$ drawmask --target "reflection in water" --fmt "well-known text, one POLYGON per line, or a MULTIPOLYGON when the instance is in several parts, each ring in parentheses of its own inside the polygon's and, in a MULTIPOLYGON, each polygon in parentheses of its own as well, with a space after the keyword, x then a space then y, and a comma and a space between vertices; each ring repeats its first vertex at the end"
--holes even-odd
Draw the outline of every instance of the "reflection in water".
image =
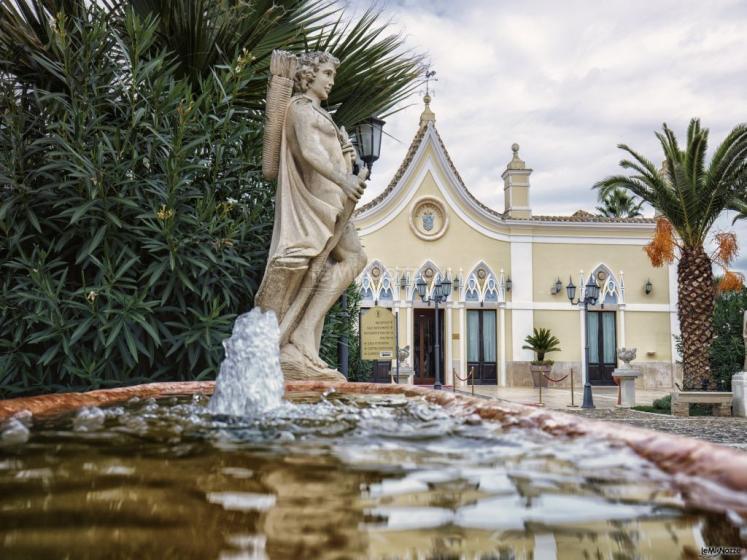
POLYGON ((600 440, 559 438, 528 430, 503 430, 497 425, 454 416, 424 402, 396 397, 338 397, 333 394, 317 402, 302 399, 269 412, 261 421, 211 415, 200 397, 191 402, 145 400, 105 410, 101 429, 73 430, 74 416, 35 426, 28 442, 0 447, 0 556, 11 558, 65 556, 72 558, 526 558, 696 558, 703 545, 741 546, 739 518, 686 511, 668 476, 627 450, 600 440))

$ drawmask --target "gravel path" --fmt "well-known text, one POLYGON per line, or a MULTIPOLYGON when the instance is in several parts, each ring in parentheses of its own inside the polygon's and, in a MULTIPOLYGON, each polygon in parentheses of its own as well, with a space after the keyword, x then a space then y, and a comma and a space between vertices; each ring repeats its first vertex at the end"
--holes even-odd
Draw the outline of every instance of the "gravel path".
POLYGON ((649 413, 626 409, 577 409, 567 408, 561 412, 580 415, 591 418, 607 421, 627 424, 642 428, 680 435, 704 440, 741 449, 747 451, 747 418, 737 417, 678 417, 649 413))

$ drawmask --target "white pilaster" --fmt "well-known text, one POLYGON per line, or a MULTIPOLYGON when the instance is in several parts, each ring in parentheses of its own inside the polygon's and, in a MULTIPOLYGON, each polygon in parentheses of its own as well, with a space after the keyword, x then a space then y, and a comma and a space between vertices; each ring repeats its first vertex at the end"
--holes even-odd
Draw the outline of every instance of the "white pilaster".
POLYGON ((499 349, 498 364, 499 370, 498 383, 500 387, 505 387, 507 383, 506 374, 506 330, 505 307, 505 302, 503 303, 499 303, 499 326, 500 330, 499 349))
POLYGON ((668 265, 668 286, 670 310, 670 328, 672 365, 674 366, 676 362, 682 359, 677 350, 674 336, 678 336, 681 334, 678 313, 677 314, 678 300, 677 265, 675 261, 668 265))
POLYGON ((531 361, 534 357, 532 352, 522 348, 526 336, 532 334, 533 326, 533 311, 531 307, 533 303, 533 250, 531 240, 525 241, 511 241, 511 269, 512 289, 511 296, 513 304, 524 309, 513 309, 512 314, 512 327, 513 361, 531 361))
POLYGON ((626 337, 625 314, 625 303, 618 305, 619 316, 619 320, 620 324, 618 335, 619 347, 626 347, 626 337))
MULTIPOLYGON (((460 377, 465 378, 467 371, 466 341, 467 338, 466 327, 466 308, 464 304, 461 304, 459 308, 460 339, 459 341, 460 355, 460 369, 459 373, 460 377)), ((459 383, 463 385, 463 381, 459 383)))
POLYGON ((452 350, 452 303, 446 303, 444 310, 446 326, 445 324, 444 345, 445 345, 444 358, 445 366, 444 379, 446 385, 451 385, 456 382, 453 377, 452 350))

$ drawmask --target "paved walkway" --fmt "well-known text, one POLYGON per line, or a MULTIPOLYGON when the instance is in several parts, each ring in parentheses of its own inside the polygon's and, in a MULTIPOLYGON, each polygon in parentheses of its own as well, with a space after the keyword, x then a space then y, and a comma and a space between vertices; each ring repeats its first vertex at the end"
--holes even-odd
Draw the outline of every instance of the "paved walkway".
MULTIPOLYGON (((525 404, 537 404, 539 400, 539 389, 524 387, 508 387, 482 386, 476 385, 474 389, 476 395, 525 404)), ((571 393, 569 389, 542 388, 542 401, 547 408, 560 409, 566 409, 571 403, 571 393)), ((592 387, 594 405, 599 408, 616 408, 618 387, 592 387)), ((636 390, 636 404, 650 406, 654 400, 669 395, 671 391, 667 390, 636 390)), ((583 388, 576 388, 574 392, 574 403, 579 406, 583 400, 583 388)), ((470 392, 472 387, 467 387, 463 391, 470 392)))
MULTIPOLYGON (((725 417, 676 417, 669 415, 642 412, 629 409, 616 408, 617 394, 617 387, 593 387, 593 396, 595 409, 570 408, 570 389, 543 389, 543 400, 546 408, 606 421, 621 423, 648 429, 705 440, 747 451, 747 418, 725 417)), ((484 397, 531 405, 538 403, 538 389, 517 387, 505 388, 490 386, 475 386, 475 394, 484 397)), ((670 394, 670 391, 636 391, 636 402, 640 405, 651 405, 654 400, 670 394)), ((575 405, 580 405, 583 397, 581 389, 574 394, 575 405)), ((468 387, 464 393, 469 394, 472 389, 468 387)))

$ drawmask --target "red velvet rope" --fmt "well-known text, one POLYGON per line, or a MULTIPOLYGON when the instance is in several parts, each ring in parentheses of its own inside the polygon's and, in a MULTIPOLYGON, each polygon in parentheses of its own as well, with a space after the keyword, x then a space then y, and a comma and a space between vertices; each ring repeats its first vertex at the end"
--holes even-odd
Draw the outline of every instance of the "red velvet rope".
POLYGON ((453 372, 454 374, 457 378, 458 379, 465 382, 471 378, 469 377, 472 377, 474 372, 474 368, 472 368, 465 378, 460 377, 456 372, 455 369, 453 372))
POLYGON ((559 379, 553 379, 549 377, 543 373, 542 375, 549 381, 556 383, 561 382, 567 378, 570 374, 565 374, 567 375, 559 379))

